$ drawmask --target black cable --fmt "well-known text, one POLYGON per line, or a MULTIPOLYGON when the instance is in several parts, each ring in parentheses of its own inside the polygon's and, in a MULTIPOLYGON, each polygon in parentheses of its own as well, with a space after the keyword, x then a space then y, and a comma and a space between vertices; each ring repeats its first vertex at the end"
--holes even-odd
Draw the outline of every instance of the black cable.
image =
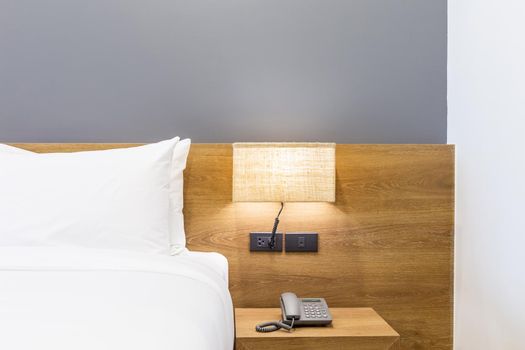
POLYGON ((256 325, 255 328, 257 332, 266 333, 276 331, 282 328, 290 332, 293 328, 294 323, 294 319, 292 319, 291 325, 289 325, 283 322, 275 321, 267 322, 256 325))
POLYGON ((272 235, 269 242, 269 248, 272 249, 274 248, 275 244, 275 242, 276 234, 279 222, 279 217, 282 211, 284 206, 284 202, 281 202, 281 207, 274 221, 274 225, 272 231, 272 235))

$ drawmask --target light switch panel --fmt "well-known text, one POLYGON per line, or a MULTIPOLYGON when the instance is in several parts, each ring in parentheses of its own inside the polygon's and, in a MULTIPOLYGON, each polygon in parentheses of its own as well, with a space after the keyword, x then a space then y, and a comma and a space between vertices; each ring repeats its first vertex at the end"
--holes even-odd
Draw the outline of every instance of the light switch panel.
POLYGON ((291 232, 285 234, 285 252, 318 252, 318 234, 314 232, 291 232))

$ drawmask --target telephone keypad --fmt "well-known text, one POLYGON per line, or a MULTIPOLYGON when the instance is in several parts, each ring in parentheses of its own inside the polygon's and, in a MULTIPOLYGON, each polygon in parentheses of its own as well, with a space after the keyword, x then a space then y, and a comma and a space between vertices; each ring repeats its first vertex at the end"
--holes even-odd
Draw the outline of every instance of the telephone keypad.
POLYGON ((306 318, 311 319, 324 319, 328 318, 327 310, 328 309, 321 304, 322 303, 314 302, 303 302, 303 307, 306 318))

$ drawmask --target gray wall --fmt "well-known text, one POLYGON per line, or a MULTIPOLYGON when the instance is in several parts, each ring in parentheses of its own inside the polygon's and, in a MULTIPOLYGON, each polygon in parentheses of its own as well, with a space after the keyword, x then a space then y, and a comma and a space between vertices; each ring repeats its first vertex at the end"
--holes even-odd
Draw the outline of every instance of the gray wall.
POLYGON ((0 0, 0 140, 29 142, 152 141, 177 135, 193 138, 197 142, 326 140, 342 143, 441 143, 446 141, 446 0, 81 0, 0 0))

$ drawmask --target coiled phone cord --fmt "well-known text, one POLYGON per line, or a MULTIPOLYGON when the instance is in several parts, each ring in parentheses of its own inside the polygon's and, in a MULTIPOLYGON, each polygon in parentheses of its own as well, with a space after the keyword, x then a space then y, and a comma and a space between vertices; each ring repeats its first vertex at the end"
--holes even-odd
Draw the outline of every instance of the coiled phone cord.
POLYGON ((266 333, 276 331, 282 328, 288 331, 292 331, 294 323, 294 318, 292 318, 290 326, 282 321, 275 321, 262 323, 255 326, 255 328, 257 332, 266 333))

